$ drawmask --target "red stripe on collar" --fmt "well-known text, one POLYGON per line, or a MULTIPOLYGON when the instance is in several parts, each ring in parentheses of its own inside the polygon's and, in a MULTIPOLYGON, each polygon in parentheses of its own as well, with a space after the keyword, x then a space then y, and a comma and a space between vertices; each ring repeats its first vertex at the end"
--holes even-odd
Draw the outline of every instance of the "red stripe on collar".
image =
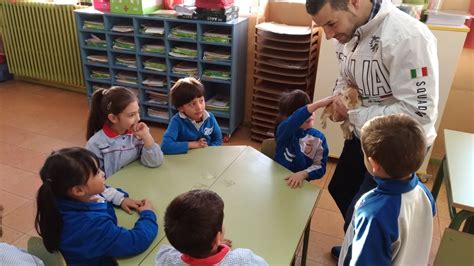
POLYGON ((211 256, 204 258, 194 258, 190 256, 183 254, 182 254, 181 258, 183 262, 188 264, 191 266, 209 266, 217 264, 221 262, 230 250, 230 248, 226 245, 223 244, 219 246, 219 251, 215 254, 211 256))
MULTIPOLYGON (((110 127, 108 123, 105 123, 102 128, 102 129, 107 137, 112 138, 114 138, 120 135, 120 134, 115 131, 110 127)), ((128 130, 124 133, 129 135, 132 134, 132 131, 128 129, 126 129, 128 130)))

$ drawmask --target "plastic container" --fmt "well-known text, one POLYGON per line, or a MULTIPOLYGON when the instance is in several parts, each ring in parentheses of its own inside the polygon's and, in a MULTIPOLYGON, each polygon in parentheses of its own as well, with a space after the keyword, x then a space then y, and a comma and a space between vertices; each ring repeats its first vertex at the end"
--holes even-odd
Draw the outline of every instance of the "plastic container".
POLYGON ((94 9, 102 11, 110 11, 110 0, 94 0, 93 3, 93 5, 94 9))

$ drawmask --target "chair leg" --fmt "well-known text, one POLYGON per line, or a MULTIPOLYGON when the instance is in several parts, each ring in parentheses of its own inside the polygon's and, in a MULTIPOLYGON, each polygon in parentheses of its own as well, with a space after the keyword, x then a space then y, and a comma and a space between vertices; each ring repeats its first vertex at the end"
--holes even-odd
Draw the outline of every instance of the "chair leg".
POLYGON ((449 226, 449 228, 456 230, 460 230, 459 229, 463 221, 469 218, 474 218, 474 213, 464 210, 462 210, 456 214, 453 218, 449 226))
POLYGON ((463 232, 469 233, 470 234, 474 234, 474 213, 473 216, 468 218, 465 223, 463 228, 463 232))

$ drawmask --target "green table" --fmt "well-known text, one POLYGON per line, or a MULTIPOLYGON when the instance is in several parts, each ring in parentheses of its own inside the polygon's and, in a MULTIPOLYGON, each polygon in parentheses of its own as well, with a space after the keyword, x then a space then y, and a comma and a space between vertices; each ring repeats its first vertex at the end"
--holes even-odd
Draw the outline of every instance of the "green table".
POLYGON ((474 197, 473 193, 474 183, 474 134, 444 129, 445 139, 446 155, 442 162, 433 186, 433 195, 435 199, 438 195, 439 189, 443 180, 445 181, 448 200, 448 206, 452 220, 449 227, 456 230, 460 227, 463 221, 467 219, 464 229, 464 231, 474 233, 474 197))
POLYGON ((474 235, 462 232, 457 231, 449 228, 446 228, 434 262, 434 266, 449 266, 453 265, 460 266, 470 266, 474 265, 474 235))
MULTIPOLYGON (((121 265, 154 265, 154 258, 161 244, 167 243, 162 226, 164 210, 174 197, 181 193, 194 188, 206 188, 217 192, 225 202, 225 217, 226 237, 233 240, 233 248, 248 248, 267 260, 270 265, 278 264, 287 265, 292 262, 303 231, 305 231, 306 241, 309 234, 309 223, 315 203, 319 195, 319 188, 307 183, 300 189, 290 189, 283 178, 292 173, 250 146, 222 146, 190 151, 187 155, 167 155, 162 166, 153 169, 145 167, 136 162, 126 167, 107 181, 109 185, 123 188, 134 198, 148 197, 153 203, 158 214, 159 234, 148 250, 134 257, 118 259, 121 265)), ((138 215, 127 215, 121 211, 117 211, 120 226, 121 225, 131 229, 138 215)))

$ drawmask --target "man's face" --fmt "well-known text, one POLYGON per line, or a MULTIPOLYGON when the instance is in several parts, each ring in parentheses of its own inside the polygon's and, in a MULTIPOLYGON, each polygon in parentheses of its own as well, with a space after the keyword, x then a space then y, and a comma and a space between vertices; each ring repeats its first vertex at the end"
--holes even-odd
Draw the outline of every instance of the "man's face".
POLYGON ((339 10, 333 9, 329 3, 326 3, 312 18, 316 25, 322 27, 328 40, 333 38, 337 39, 341 43, 346 43, 350 41, 354 35, 355 31, 359 25, 356 13, 357 9, 350 3, 347 4, 348 10, 339 10))

